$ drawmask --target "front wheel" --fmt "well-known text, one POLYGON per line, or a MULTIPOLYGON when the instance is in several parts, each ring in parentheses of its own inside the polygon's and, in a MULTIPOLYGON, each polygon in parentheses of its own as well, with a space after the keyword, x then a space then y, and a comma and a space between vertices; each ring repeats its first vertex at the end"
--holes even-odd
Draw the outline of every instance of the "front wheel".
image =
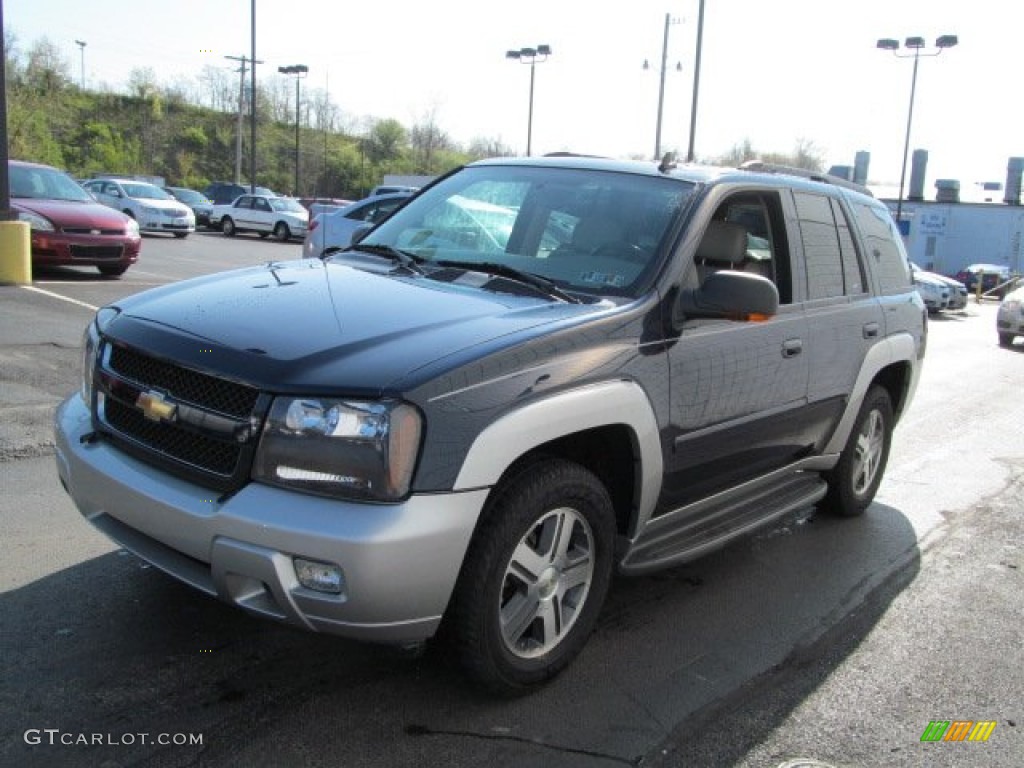
POLYGON ((876 385, 870 388, 863 402, 847 443, 835 468, 826 476, 828 491, 824 502, 827 509, 841 516, 849 517, 861 515, 874 498, 884 474, 890 448, 894 417, 890 396, 884 388, 876 385))
POLYGON ((288 225, 283 222, 278 222, 275 227, 273 232, 276 239, 283 242, 289 240, 291 235, 288 225))
POLYGON ((999 344, 1001 347, 1008 348, 1013 346, 1013 342, 1015 337, 1014 334, 1003 333, 999 333, 999 344))
POLYGON ((173 233, 176 239, 183 239, 187 237, 189 233, 185 232, 175 232, 173 233))
POLYGON ((472 678, 497 692, 521 693, 555 676, 580 652, 595 624, 611 581, 615 519, 608 492, 598 478, 580 465, 562 460, 551 460, 529 466, 496 489, 472 541, 457 584, 448 621, 461 663, 472 678))
POLYGON ((221 222, 221 228, 224 235, 230 237, 236 236, 236 228, 232 219, 228 217, 224 217, 221 222))

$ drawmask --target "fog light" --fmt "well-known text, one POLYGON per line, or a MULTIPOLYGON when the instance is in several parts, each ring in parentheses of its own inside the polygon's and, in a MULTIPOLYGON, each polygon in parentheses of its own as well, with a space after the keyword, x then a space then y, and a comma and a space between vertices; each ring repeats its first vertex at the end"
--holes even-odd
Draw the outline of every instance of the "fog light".
POLYGON ((344 586, 344 577, 342 569, 334 564, 310 560, 296 557, 293 561, 297 579, 303 587, 319 592, 334 594, 341 594, 344 586))

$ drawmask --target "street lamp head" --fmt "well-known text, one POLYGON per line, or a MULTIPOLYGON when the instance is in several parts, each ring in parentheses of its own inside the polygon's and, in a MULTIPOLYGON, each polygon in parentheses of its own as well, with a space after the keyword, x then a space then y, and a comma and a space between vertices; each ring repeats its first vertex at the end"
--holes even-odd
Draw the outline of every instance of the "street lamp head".
POLYGON ((519 59, 521 54, 519 50, 509 50, 506 54, 506 59, 519 59))
POLYGON ((552 51, 550 45, 542 44, 537 47, 537 54, 545 56, 551 55, 552 51))
POLYGON ((87 45, 86 41, 78 40, 76 38, 75 42, 79 47, 83 48, 87 45))
POLYGON ((936 47, 940 49, 950 48, 956 46, 958 43, 958 37, 955 35, 942 35, 936 39, 936 47))
POLYGON ((904 44, 907 49, 919 49, 927 47, 924 37, 915 36, 913 37, 906 37, 904 44))
POLYGON ((883 50, 895 51, 899 49, 899 43, 896 39, 886 38, 884 39, 878 39, 876 47, 883 50))

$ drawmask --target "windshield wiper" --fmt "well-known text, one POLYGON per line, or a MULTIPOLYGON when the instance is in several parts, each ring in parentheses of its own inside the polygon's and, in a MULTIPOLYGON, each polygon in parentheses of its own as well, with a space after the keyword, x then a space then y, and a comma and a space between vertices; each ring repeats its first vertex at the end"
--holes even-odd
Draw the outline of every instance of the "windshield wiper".
POLYGON ((491 262, 468 262, 449 260, 439 260, 433 263, 443 267, 458 268, 489 274, 510 279, 533 288, 543 295, 556 300, 568 303, 582 303, 579 299, 567 293, 561 289, 553 282, 536 274, 520 270, 503 264, 491 262))
POLYGON ((343 248, 326 249, 320 258, 327 258, 338 253, 365 252, 374 255, 378 255, 390 258, 392 262, 416 274, 423 275, 423 271, 419 265, 422 259, 410 253, 397 249, 392 246, 384 244, 373 244, 360 243, 343 248))

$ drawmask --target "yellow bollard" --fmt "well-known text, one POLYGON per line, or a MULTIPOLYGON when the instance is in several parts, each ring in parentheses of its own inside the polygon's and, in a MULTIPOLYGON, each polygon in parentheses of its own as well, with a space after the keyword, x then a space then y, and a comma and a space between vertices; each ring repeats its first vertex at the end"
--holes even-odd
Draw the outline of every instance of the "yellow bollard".
POLYGON ((31 284, 31 250, 30 225, 23 221, 0 221, 0 284, 31 284))

